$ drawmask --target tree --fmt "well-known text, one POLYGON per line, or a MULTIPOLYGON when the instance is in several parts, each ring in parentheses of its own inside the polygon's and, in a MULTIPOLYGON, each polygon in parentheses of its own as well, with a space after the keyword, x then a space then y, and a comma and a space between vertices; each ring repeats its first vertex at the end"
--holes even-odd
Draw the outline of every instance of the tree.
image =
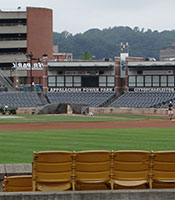
POLYGON ((85 51, 84 55, 79 58, 82 60, 91 60, 91 56, 89 52, 87 51, 85 51))
POLYGON ((96 59, 110 58, 114 59, 114 57, 119 56, 120 52, 120 48, 117 47, 117 44, 124 43, 128 42, 129 46, 129 55, 135 57, 153 57, 159 60, 159 50, 164 47, 169 46, 175 41, 175 30, 169 31, 165 31, 159 32, 155 30, 147 29, 136 27, 133 29, 127 26, 126 27, 120 26, 119 27, 107 28, 102 30, 98 29, 91 29, 83 33, 79 33, 74 35, 64 30, 62 33, 54 33, 53 37, 54 39, 54 45, 59 45, 59 52, 71 53, 73 54, 73 58, 77 59, 79 58, 85 60, 91 60, 91 55, 94 55, 96 59))

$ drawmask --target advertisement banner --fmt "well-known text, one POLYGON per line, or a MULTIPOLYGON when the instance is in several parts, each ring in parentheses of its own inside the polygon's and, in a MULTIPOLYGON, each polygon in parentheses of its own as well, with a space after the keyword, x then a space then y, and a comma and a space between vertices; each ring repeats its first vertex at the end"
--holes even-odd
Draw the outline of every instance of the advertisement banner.
POLYGON ((153 87, 148 88, 144 87, 142 88, 136 87, 134 88, 129 88, 129 91, 132 91, 138 93, 174 93, 175 92, 175 88, 163 87, 165 88, 157 87, 159 88, 153 87))
POLYGON ((49 88, 49 92, 66 92, 64 93, 72 92, 70 93, 75 92, 75 93, 78 92, 106 92, 104 93, 109 92, 114 92, 114 88, 49 88))
POLYGON ((128 53, 120 53, 120 78, 126 78, 126 58, 128 57, 128 53))

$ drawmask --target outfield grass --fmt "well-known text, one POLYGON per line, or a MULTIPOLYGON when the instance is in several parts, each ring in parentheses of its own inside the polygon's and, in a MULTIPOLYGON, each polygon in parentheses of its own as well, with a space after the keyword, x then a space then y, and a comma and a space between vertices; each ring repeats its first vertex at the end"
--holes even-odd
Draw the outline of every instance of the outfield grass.
MULTIPOLYGON (((87 122, 94 121, 92 122, 115 121, 133 121, 149 119, 153 119, 158 118, 160 119, 165 118, 167 119, 167 117, 161 116, 148 116, 140 115, 122 114, 99 114, 94 116, 70 115, 14 115, 14 117, 22 117, 18 119, 13 119, 11 118, 7 119, 3 119, 4 116, 0 115, 0 123, 43 123, 48 122, 46 123, 61 122, 87 122)), ((9 116, 10 115, 5 115, 5 117, 13 117, 13 115, 9 116)))
POLYGON ((143 115, 129 114, 96 114, 96 116, 112 117, 122 117, 132 119, 137 119, 141 118, 144 119, 166 119, 168 118, 168 114, 167 116, 162 116, 150 115, 152 116, 147 115, 143 115))
POLYGON ((0 131, 0 163, 31 163, 32 159, 33 151, 61 150, 77 151, 82 150, 93 150, 97 149, 114 150, 155 150, 153 151, 162 150, 175 150, 175 144, 174 146, 175 136, 175 128, 150 128, 146 129, 120 129, 86 130, 59 130, 25 131, 0 131))

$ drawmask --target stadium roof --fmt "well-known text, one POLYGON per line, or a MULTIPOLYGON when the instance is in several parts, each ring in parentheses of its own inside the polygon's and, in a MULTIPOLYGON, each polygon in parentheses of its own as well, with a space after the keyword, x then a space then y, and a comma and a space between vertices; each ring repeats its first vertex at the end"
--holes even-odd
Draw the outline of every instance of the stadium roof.
POLYGON ((103 68, 114 68, 115 64, 115 62, 107 61, 67 61, 57 62, 49 61, 48 63, 48 67, 51 68, 65 68, 63 69, 68 68, 90 68, 94 69, 95 67, 95 69, 100 68, 98 69, 103 68))
POLYGON ((149 68, 156 67, 175 67, 175 61, 130 61, 127 63, 127 67, 130 68, 146 68, 151 67, 149 68))

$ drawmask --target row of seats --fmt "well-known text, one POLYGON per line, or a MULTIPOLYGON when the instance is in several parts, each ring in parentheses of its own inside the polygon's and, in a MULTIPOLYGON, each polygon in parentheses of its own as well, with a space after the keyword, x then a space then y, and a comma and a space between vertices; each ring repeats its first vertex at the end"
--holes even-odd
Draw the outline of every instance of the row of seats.
POLYGON ((0 93, 0 107, 5 107, 3 106, 8 105, 10 107, 36 107, 42 105, 42 103, 37 93, 35 92, 4 92, 0 93))
POLYGON ((93 151, 82 151, 78 152, 62 151, 52 151, 34 152, 33 156, 32 171, 32 176, 21 176, 7 177, 4 179, 3 192, 29 191, 50 191, 81 190, 103 190, 126 189, 134 189, 171 188, 175 188, 175 151, 159 151, 155 152, 143 151, 115 151, 95 150, 93 151))
POLYGON ((175 98, 175 94, 173 93, 147 93, 149 92, 141 93, 132 92, 129 92, 125 93, 109 105, 108 107, 125 107, 142 108, 155 108, 153 107, 160 108, 167 108, 168 103, 169 101, 173 101, 175 98))
MULTIPOLYGON (((175 94, 173 93, 144 93, 128 92, 116 99, 117 93, 113 92, 107 93, 103 93, 97 92, 99 93, 85 92, 78 92, 74 93, 68 92, 69 93, 63 92, 55 93, 51 92, 47 92, 46 96, 49 101, 49 103, 61 103, 82 104, 86 104, 90 106, 91 107, 104 107, 108 104, 114 99, 115 99, 108 107, 122 107, 145 108, 150 108, 154 107, 159 108, 167 108, 168 103, 171 99, 172 102, 175 98, 175 94)), ((3 92, 1 93, 0 94, 0 107, 5 107, 3 106, 8 105, 10 107, 35 107, 43 105, 41 101, 41 100, 36 92, 3 92)))
POLYGON ((63 103, 80 104, 87 104, 92 107, 101 107, 105 105, 109 100, 115 97, 116 93, 114 92, 107 93, 103 93, 97 92, 99 93, 85 92, 67 92, 69 93, 62 92, 56 93, 51 92, 47 93, 48 98, 51 104, 52 103, 63 103))

